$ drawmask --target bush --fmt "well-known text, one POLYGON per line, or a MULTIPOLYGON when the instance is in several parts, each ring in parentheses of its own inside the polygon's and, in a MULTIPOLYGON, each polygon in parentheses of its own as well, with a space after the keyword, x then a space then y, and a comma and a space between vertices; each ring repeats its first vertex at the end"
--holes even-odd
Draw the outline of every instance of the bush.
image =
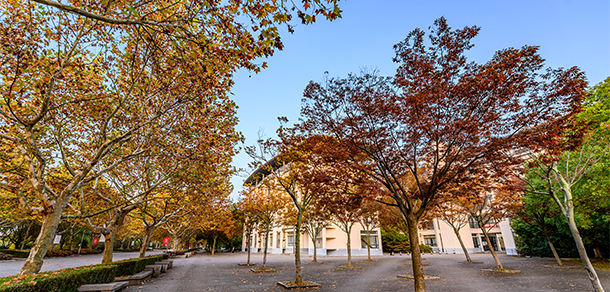
POLYGON ((6 249, 0 249, 0 253, 1 252, 5 254, 9 254, 19 258, 27 258, 29 255, 30 250, 24 250, 6 249))
MULTIPOLYGON (((421 253, 433 253, 433 251, 432 247, 422 244, 420 244, 420 249, 421 253)), ((409 246, 407 252, 411 252, 411 248, 409 246)))
POLYGON ((71 256, 73 255, 73 251, 67 250, 53 250, 49 252, 47 252, 46 257, 62 257, 71 256))
POLYGON ((95 284, 112 282, 115 277, 117 266, 113 265, 97 265, 40 273, 35 275, 14 277, 0 278, 0 292, 69 292, 76 291, 79 286, 86 284, 95 284))
POLYGON ((142 258, 125 260, 114 262, 108 265, 117 265, 116 277, 128 275, 132 275, 140 272, 144 269, 146 265, 150 265, 162 260, 164 256, 160 255, 155 256, 151 256, 142 258))
POLYGON ((0 252, 0 260, 11 260, 13 257, 13 255, 5 254, 1 254, 0 252))
MULTIPOLYGON (((98 254, 103 252, 103 250, 97 250, 81 249, 80 255, 81 254, 98 254)), ((76 249, 71 252, 74 254, 78 254, 78 249, 76 249)))

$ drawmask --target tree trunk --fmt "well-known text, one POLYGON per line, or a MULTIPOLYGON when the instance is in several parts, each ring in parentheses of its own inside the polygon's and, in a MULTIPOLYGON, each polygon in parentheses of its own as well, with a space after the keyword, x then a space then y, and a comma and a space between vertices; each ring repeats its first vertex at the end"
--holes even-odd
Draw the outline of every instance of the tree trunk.
POLYGON ((148 246, 153 232, 154 232, 155 228, 154 226, 149 226, 151 227, 147 227, 146 230, 144 237, 140 245, 140 249, 139 258, 144 258, 148 246))
POLYGON ((352 266, 351 249, 351 231, 353 224, 354 223, 348 223, 348 225, 346 229, 347 237, 347 244, 346 242, 348 257, 348 266, 350 267, 352 266))
POLYGON ((262 268, 265 269, 266 261, 267 257, 268 247, 269 228, 266 228, 266 231, 264 239, 264 250, 263 261, 262 268))
POLYGON ((250 231, 247 236, 248 236, 247 243, 247 263, 248 267, 250 265, 251 251, 251 242, 252 238, 251 233, 250 231))
POLYGON ((314 238, 312 238, 314 252, 313 257, 313 261, 314 263, 317 262, 317 256, 316 239, 317 235, 315 235, 314 238))
POLYGON ((294 242, 295 262, 296 271, 295 273, 296 275, 295 282, 298 286, 299 285, 303 283, 301 272, 301 268, 300 247, 300 238, 301 226, 302 222, 303 208, 299 208, 298 210, 296 226, 295 227, 295 238, 294 242))
POLYGON ((24 238, 20 247, 20 250, 23 250, 24 248, 24 246, 26 242, 27 241, 31 226, 33 223, 34 222, 30 222, 27 229, 26 228, 26 233, 24 238))
POLYGON ((423 268, 421 257, 421 253, 419 245, 418 230, 418 220, 412 212, 407 212, 406 219, 409 232, 409 236, 411 247, 411 252, 412 264, 414 280, 414 292, 425 292, 425 286, 423 268))
POLYGON ((370 238, 371 240, 370 232, 372 231, 367 231, 367 241, 368 239, 367 246, 368 260, 371 261, 371 249, 370 238))
POLYGON ((489 248, 497 266, 497 269, 503 270, 504 269, 499 259, 491 242, 486 229, 480 218, 477 217, 477 219, 479 226, 483 233, 489 248))
POLYGON ((49 213, 44 215, 40 232, 30 251, 29 255, 20 271, 19 276, 35 274, 39 272, 43 264, 43 259, 46 254, 47 250, 53 241, 55 233, 57 230, 61 217, 61 212, 62 208, 59 205, 49 213))
POLYGON ((573 216, 570 216, 566 218, 568 222, 569 227, 575 241, 579 255, 593 287, 596 292, 604 292, 604 288, 602 286, 599 278, 587 255, 585 247, 575 222, 573 216))
POLYGON ((213 256, 215 255, 215 251, 217 236, 214 236, 213 238, 213 242, 211 250, 211 255, 213 256))
POLYGON ((467 260, 467 262, 471 263, 473 262, 464 244, 460 234, 459 231, 459 229, 453 228, 454 232, 456 235, 467 260))
POLYGON ((595 246, 593 249, 594 253, 594 257, 598 259, 603 259, 603 257, 600 249, 599 246, 595 246))
POLYGON ((104 235, 105 239, 104 246, 104 251, 103 255, 102 264, 107 264, 112 263, 113 259, 113 241, 116 233, 116 229, 112 229, 111 233, 105 234, 104 235))
POLYGON ((543 234, 544 234, 556 260, 559 266, 564 266, 557 252, 545 226, 544 225, 540 226, 542 227, 543 234))
POLYGON ((571 186, 557 170, 554 164, 553 169, 564 193, 565 206, 563 206, 555 196, 553 198, 559 206, 563 214, 566 219, 574 240, 576 244, 579 255, 593 287, 596 292, 604 292, 604 288, 602 286, 599 278, 587 255, 585 247, 574 220, 574 207, 572 199, 571 186))

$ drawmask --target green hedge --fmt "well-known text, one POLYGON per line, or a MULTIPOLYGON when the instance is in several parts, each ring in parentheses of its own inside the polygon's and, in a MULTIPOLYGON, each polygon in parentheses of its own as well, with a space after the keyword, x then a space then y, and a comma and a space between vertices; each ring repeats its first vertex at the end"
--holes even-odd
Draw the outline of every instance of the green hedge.
MULTIPOLYGON (((433 253, 433 248, 429 246, 422 244, 420 244, 420 249, 421 253, 433 253)), ((408 252, 411 252, 411 248, 409 246, 407 249, 408 252)))
POLYGON ((6 254, 10 254, 16 257, 21 258, 27 258, 29 255, 30 251, 28 250, 24 250, 6 249, 0 249, 0 252, 6 254))
POLYGON ((114 265, 97 265, 46 272, 30 276, 0 278, 0 292, 75 292, 79 286, 86 284, 91 284, 108 283, 113 281, 118 267, 114 265))
POLYGON ((163 258, 163 255, 151 256, 142 258, 125 260, 114 262, 110 265, 117 265, 116 277, 128 275, 132 275, 140 272, 144 269, 146 265, 150 265, 162 260, 163 258))

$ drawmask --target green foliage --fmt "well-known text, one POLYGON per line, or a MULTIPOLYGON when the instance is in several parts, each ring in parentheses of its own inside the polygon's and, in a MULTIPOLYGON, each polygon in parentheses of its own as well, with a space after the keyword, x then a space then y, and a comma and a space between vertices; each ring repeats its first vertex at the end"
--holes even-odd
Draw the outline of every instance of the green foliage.
POLYGON ((401 232, 396 228, 391 226, 385 226, 387 227, 382 227, 381 231, 381 235, 383 246, 384 252, 392 252, 396 253, 401 252, 410 252, 410 245, 408 235, 401 232))
POLYGON ((107 265, 113 265, 117 266, 116 277, 128 275, 132 275, 142 271, 146 265, 150 265, 162 260, 164 255, 159 255, 157 256, 151 256, 142 258, 125 260, 114 262, 107 265))
MULTIPOLYGON (((420 249, 421 253, 433 253, 433 248, 429 246, 422 244, 420 244, 420 249)), ((410 249, 409 247, 409 251, 410 253, 410 249)))
POLYGON ((29 254, 30 251, 28 250, 24 250, 6 249, 0 249, 0 252, 6 254, 10 254, 16 257, 21 258, 27 258, 29 254))
POLYGON ((95 284, 112 282, 116 276, 117 266, 113 265, 98 265, 94 266, 80 267, 71 269, 67 269, 36 274, 31 276, 27 276, 0 278, 0 292, 67 292, 78 291, 77 288, 84 284, 95 284))
MULTIPOLYGON (((516 235, 515 240, 519 254, 521 255, 528 256, 553 257, 553 255, 546 238, 538 226, 530 224, 521 218, 512 219, 511 226, 516 235)), ((560 257, 578 257, 578 253, 576 249, 574 241, 571 236, 562 216, 559 215, 555 218, 547 219, 547 229, 554 245, 560 257)))

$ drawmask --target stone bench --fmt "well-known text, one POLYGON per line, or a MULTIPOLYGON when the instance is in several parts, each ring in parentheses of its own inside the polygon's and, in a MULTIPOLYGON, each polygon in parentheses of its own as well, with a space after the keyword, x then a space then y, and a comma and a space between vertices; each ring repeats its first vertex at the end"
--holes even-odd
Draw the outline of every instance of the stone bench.
POLYGON ((193 254, 193 252, 189 252, 185 253, 185 258, 191 257, 193 254))
POLYGON ((172 269, 173 265, 173 260, 165 259, 167 260, 158 261, 161 263, 168 263, 168 269, 172 269))
POLYGON ((77 290, 82 292, 86 291, 91 292, 120 292, 124 290, 129 284, 129 282, 124 281, 122 282, 115 282, 100 284, 91 284, 81 285, 77 290))
POLYGON ((145 268, 145 270, 152 270, 153 272, 153 273, 152 277, 154 278, 158 277, 161 273, 161 269, 163 268, 163 265, 146 265, 145 268))
POLYGON ((139 285, 143 282, 151 278, 154 272, 153 270, 145 270, 141 272, 133 275, 124 276, 120 277, 116 277, 115 280, 117 282, 122 281, 126 281, 130 284, 127 284, 131 286, 135 285, 139 285))
POLYGON ((166 273, 169 268, 169 263, 161 261, 157 262, 156 261, 155 265, 162 265, 161 272, 162 273, 166 273))

